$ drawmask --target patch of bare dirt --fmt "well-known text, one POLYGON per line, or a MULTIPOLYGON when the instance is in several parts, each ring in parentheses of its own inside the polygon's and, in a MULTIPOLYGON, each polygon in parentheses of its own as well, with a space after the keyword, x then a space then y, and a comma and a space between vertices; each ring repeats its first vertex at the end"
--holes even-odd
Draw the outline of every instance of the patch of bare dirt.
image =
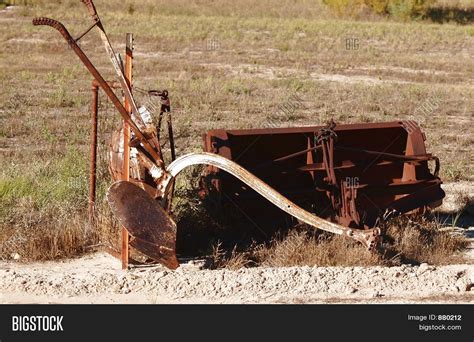
MULTIPOLYGON (((447 196, 443 199, 443 203, 440 207, 436 208, 436 211, 441 212, 453 214, 459 212, 466 211, 466 214, 474 215, 474 210, 473 206, 474 200, 474 183, 467 181, 461 181, 459 182, 442 184, 442 188, 445 192, 447 196)), ((471 222, 471 226, 474 226, 474 222, 471 222)))
POLYGON ((316 70, 303 70, 291 68, 252 64, 238 64, 236 65, 224 63, 212 62, 214 63, 199 63, 205 68, 221 70, 234 77, 247 78, 258 78, 270 80, 281 79, 292 77, 296 77, 300 79, 304 79, 351 84, 361 83, 369 85, 390 84, 418 84, 424 82, 418 82, 408 79, 404 79, 404 76, 416 74, 444 76, 452 74, 443 71, 425 70, 420 70, 398 67, 363 68, 365 67, 348 70, 349 74, 337 73, 327 73, 316 70), (370 74, 378 70, 382 70, 395 73, 399 77, 391 76, 375 76, 370 74))
POLYGON ((207 270, 192 262, 183 265, 174 272, 160 266, 149 268, 137 268, 127 271, 122 271, 118 260, 105 253, 96 253, 72 260, 29 264, 23 265, 11 262, 0 262, 0 303, 296 303, 343 302, 358 303, 362 302, 407 303, 450 303, 455 302, 474 303, 474 265, 433 266, 425 264, 419 266, 381 267, 318 267, 246 268, 235 270, 207 270))

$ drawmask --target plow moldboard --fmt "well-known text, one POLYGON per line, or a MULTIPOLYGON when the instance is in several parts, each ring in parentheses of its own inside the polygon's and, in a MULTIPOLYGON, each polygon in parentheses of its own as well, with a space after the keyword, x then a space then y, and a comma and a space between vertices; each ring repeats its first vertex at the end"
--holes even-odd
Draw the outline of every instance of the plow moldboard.
POLYGON ((130 182, 124 181, 118 181, 111 185, 107 193, 107 199, 113 213, 134 239, 130 243, 133 248, 144 254, 170 268, 175 270, 179 265, 175 254, 176 234, 176 224, 161 206, 146 192, 137 186, 130 182))

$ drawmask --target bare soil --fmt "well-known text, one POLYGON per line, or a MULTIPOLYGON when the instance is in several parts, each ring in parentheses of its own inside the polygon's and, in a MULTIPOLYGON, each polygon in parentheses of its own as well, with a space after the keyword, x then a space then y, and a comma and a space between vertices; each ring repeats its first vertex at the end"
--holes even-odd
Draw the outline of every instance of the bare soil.
POLYGON ((61 262, 49 262, 20 265, 12 262, 0 262, 0 303, 342 303, 346 302, 357 303, 474 303, 474 265, 431 266, 426 264, 415 266, 404 265, 400 267, 316 267, 244 268, 237 270, 205 270, 195 261, 184 264, 176 271, 170 271, 161 266, 136 268, 128 271, 121 270, 119 261, 106 253, 97 253, 61 262))

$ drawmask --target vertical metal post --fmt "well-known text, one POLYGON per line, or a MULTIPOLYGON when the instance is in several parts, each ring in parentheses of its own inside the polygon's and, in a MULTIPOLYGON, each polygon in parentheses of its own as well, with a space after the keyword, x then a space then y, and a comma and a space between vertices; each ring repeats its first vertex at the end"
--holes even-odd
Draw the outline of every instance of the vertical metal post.
MULTIPOLYGON (((130 148, 129 146, 131 130, 129 125, 124 120, 123 125, 124 150, 123 161, 123 180, 129 181, 130 173, 130 148)), ((125 68, 124 72, 127 83, 131 90, 132 87, 133 47, 133 34, 127 32, 126 39, 126 47, 125 68)), ((125 227, 122 227, 122 269, 127 269, 129 261, 129 235, 125 227)), ((128 100, 125 98, 124 106, 128 113, 132 114, 132 107, 128 100)))
POLYGON ((97 85, 93 82, 92 87, 93 96, 91 116, 90 148, 90 164, 89 187, 89 204, 88 209, 89 219, 89 223, 91 227, 94 222, 94 214, 96 191, 96 171, 97 149, 97 138, 98 116, 98 103, 99 89, 97 85))
MULTIPOLYGON (((170 145, 171 159, 173 162, 176 158, 176 154, 172 122, 172 116, 171 112, 168 112, 168 118, 167 122, 168 132, 169 141, 170 145)), ((172 206, 172 201, 174 193, 175 186, 175 182, 173 181, 172 180, 171 188, 166 204, 166 211, 171 214, 172 206)))

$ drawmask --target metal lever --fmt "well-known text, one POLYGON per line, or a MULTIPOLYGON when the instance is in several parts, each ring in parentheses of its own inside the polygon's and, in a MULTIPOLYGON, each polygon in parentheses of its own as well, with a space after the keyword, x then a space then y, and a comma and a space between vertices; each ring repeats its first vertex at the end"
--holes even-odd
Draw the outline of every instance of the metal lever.
POLYGON ((98 16, 94 3, 93 4, 92 0, 81 0, 81 2, 85 4, 88 9, 89 13, 98 21, 99 20, 98 16))
POLYGON ((52 27, 58 31, 64 38, 69 44, 75 43, 74 42, 74 40, 68 31, 63 24, 53 19, 48 18, 44 17, 33 18, 32 24, 36 26, 44 25, 52 27))
POLYGON ((60 33, 93 76, 110 99, 123 118, 130 126, 136 136, 143 145, 145 149, 152 157, 156 161, 160 164, 162 164, 161 158, 145 136, 131 118, 127 110, 126 110, 109 85, 94 66, 82 50, 74 40, 63 24, 53 19, 42 17, 33 19, 33 25, 37 26, 40 25, 45 25, 53 27, 60 33))

